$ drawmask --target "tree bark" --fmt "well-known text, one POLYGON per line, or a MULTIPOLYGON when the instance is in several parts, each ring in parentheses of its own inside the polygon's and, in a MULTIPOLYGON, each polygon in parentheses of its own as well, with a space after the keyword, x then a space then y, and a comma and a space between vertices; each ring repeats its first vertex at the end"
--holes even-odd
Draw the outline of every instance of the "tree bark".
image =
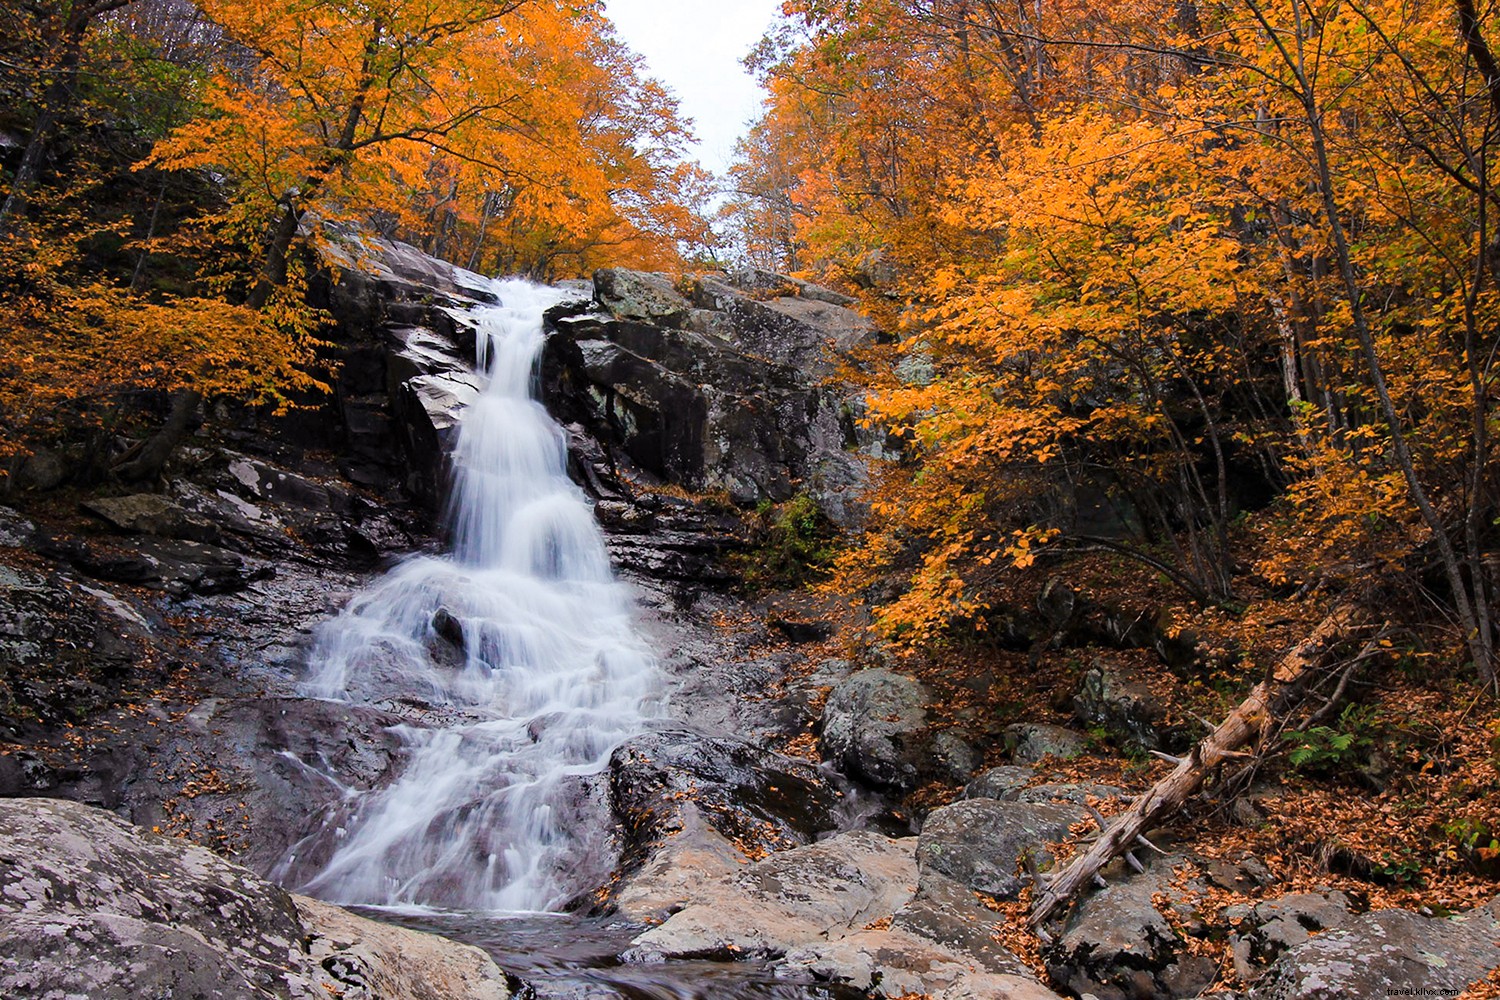
POLYGON ((196 416, 199 405, 203 402, 203 394, 191 388, 178 391, 173 397, 171 410, 164 426, 146 442, 133 460, 114 469, 117 476, 128 482, 139 483, 154 482, 159 478, 167 462, 186 434, 196 416))

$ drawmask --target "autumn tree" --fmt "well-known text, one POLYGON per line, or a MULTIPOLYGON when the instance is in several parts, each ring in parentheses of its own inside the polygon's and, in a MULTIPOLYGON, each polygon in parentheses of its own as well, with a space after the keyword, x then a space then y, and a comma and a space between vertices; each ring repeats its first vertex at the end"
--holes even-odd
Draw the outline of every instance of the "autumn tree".
MULTIPOLYGON (((803 35, 769 69, 774 98, 761 128, 805 150, 784 187, 812 271, 866 286, 885 262, 871 306, 904 323, 906 360, 877 381, 871 417, 903 440, 904 465, 884 473, 871 536, 850 567, 907 567, 907 594, 880 612, 888 626, 927 636, 950 616, 983 621, 986 582, 1003 566, 1100 546, 1149 564, 1201 603, 1238 606, 1239 552, 1258 541, 1257 585, 1376 590, 1395 577, 1418 583, 1432 566, 1480 681, 1494 686, 1494 405, 1493 168, 1497 73, 1479 12, 1465 3, 1235 3, 1210 9, 1169 3, 1009 6, 966 0, 906 3, 790 4, 803 35)), ((766 167, 747 155, 741 171, 769 179, 766 167)))

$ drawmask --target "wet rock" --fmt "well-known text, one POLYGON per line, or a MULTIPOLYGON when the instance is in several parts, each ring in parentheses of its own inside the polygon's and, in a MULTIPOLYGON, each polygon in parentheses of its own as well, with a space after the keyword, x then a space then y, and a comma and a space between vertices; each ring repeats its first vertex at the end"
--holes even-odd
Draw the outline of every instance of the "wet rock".
POLYGON ((1085 810, 1066 803, 1012 803, 986 799, 966 799, 935 810, 927 818, 920 835, 917 858, 925 877, 928 871, 953 880, 973 890, 1001 898, 1014 898, 1030 880, 1029 867, 1046 868, 1052 859, 1048 844, 1068 839, 1070 826, 1088 817, 1085 810))
POLYGON ((380 925, 315 901, 299 899, 199 847, 146 834, 108 813, 60 800, 0 800, 0 940, 0 993, 9 996, 168 996, 190 998, 274 997, 301 1000, 317 997, 502 1000, 513 995, 504 974, 481 951, 428 935, 380 925))
POLYGON ((1166 713, 1162 705, 1145 685, 1126 676, 1119 667, 1097 660, 1083 677, 1073 701, 1075 716, 1086 725, 1103 727, 1123 745, 1140 749, 1161 749, 1164 745, 1162 726, 1166 713))
POLYGON ((1254 904, 1227 908, 1224 915, 1233 928, 1230 938, 1237 975, 1248 981, 1256 978, 1264 968, 1285 952, 1310 940, 1313 933, 1341 927, 1351 919, 1348 898, 1338 891, 1326 894, 1297 893, 1254 904))
POLYGON ((832 636, 835 627, 830 622, 818 621, 804 621, 776 618, 769 623, 785 636, 791 642, 799 644, 821 642, 832 636))
POLYGON ((446 608, 440 608, 433 614, 430 624, 431 629, 436 637, 447 643, 456 650, 463 651, 466 647, 465 631, 462 621, 457 618, 446 608))
POLYGON ((699 897, 660 926, 636 937, 630 956, 636 960, 672 958, 722 958, 737 955, 779 956, 807 941, 847 935, 883 917, 889 918, 912 897, 916 871, 909 844, 866 832, 842 834, 817 843, 772 855, 715 885, 704 887, 699 897))
POLYGON ((1249 991, 1249 1000, 1338 1000, 1342 998, 1391 995, 1391 990, 1410 990, 1434 995, 1441 990, 1455 995, 1500 966, 1500 899, 1452 918, 1431 917, 1397 909, 1368 913, 1286 952, 1249 991))
POLYGON ((1127 873, 1083 899, 1061 938, 1042 950, 1051 979, 1076 995, 1092 994, 1100 1000, 1167 1000, 1197 995, 1214 980, 1218 970, 1214 961, 1190 954, 1172 924, 1157 908, 1154 899, 1158 894, 1181 895, 1170 886, 1173 865, 1182 863, 1183 858, 1157 859, 1144 874, 1127 873))
MULTIPOLYGON (((0 564, 0 732, 14 735, 30 724, 72 723, 113 702, 129 679, 151 627, 137 607, 96 588, 87 588, 64 574, 47 574, 0 564)), ((0 782, 0 795, 7 790, 0 782)))
POLYGON ((275 569, 270 564, 249 560, 223 548, 198 542, 146 536, 126 540, 115 546, 87 546, 75 561, 79 568, 97 579, 164 590, 173 595, 230 593, 245 588, 253 582, 275 576, 275 569))
POLYGON ((1006 727, 1004 734, 1005 743, 1015 764, 1034 764, 1049 756, 1065 760, 1082 756, 1088 750, 1088 739, 1082 735, 1060 726, 1035 723, 1022 723, 1006 727))
POLYGON ((123 497, 102 497, 87 501, 81 505, 86 511, 99 517, 120 531, 208 543, 218 543, 221 534, 215 525, 203 518, 194 515, 161 496, 153 494, 137 494, 123 497))
POLYGON ((859 671, 833 688, 827 700, 822 719, 822 748, 824 756, 846 773, 873 786, 905 792, 916 788, 930 762, 931 737, 927 709, 931 697, 926 687, 913 678, 882 668, 859 671))
POLYGON ((809 764, 726 737, 708 736, 682 728, 646 733, 624 743, 610 758, 610 783, 616 815, 626 834, 623 864, 627 870, 644 865, 664 841, 696 820, 683 818, 684 807, 690 804, 698 817, 728 841, 758 851, 782 849, 808 843, 819 834, 834 828, 839 795, 820 771, 809 764))

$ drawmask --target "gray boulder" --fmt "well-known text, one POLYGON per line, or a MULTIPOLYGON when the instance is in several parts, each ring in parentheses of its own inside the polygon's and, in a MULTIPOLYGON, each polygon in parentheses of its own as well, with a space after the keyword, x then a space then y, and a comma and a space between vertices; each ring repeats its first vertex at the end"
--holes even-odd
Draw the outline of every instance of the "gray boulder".
POLYGON ((883 668, 860 671, 835 686, 827 699, 822 719, 822 748, 824 757, 839 766, 844 772, 875 787, 905 792, 916 788, 929 762, 931 739, 927 709, 931 697, 926 687, 915 679, 883 668))
POLYGON ((962 793, 962 797, 968 799, 991 799, 999 801, 1013 801, 1037 774, 1031 767, 1009 766, 1000 766, 982 772, 967 784, 962 793))
POLYGON ((1005 743, 1015 764, 1036 764, 1049 755, 1066 760, 1081 756, 1088 751, 1088 739, 1080 734, 1060 726, 1037 723, 1021 723, 1006 727, 1004 734, 1005 743))
POLYGON ((943 1000, 1057 1000, 1056 995, 1039 984, 1022 962, 993 941, 991 916, 966 892, 951 885, 914 891, 917 875, 910 838, 895 841, 869 832, 845 833, 697 883, 693 900, 660 925, 636 937, 626 959, 640 961, 673 958, 764 957, 793 972, 810 973, 824 982, 888 997, 920 994, 943 1000))
POLYGON ((146 834, 109 813, 68 802, 34 799, 0 801, 0 996, 101 998, 172 997, 178 1000, 356 998, 394 1000, 504 1000, 514 994, 506 977, 482 951, 425 934, 380 925, 316 901, 295 897, 199 847, 146 834))
POLYGON ((1387 910, 1368 913, 1286 952, 1257 983, 1249 994, 1250 1000, 1340 1000, 1352 997, 1389 996, 1393 990, 1412 990, 1414 995, 1456 995, 1500 966, 1500 898, 1485 906, 1451 918, 1430 917, 1403 910, 1387 910))
POLYGON ((1226 909, 1224 916, 1232 925, 1230 940, 1237 974, 1247 981, 1256 978, 1264 968, 1288 950, 1308 942, 1314 933, 1344 926, 1351 918, 1348 898, 1341 892, 1324 893, 1294 893, 1248 906, 1243 905, 1226 909))
POLYGON ((1069 838, 1071 825, 1087 818, 1086 810, 1067 803, 1012 803, 986 799, 965 799, 936 810, 929 815, 920 834, 917 855, 924 877, 930 872, 953 880, 973 890, 1000 898, 1014 898, 1030 880, 1029 867, 1047 868, 1053 858, 1047 845, 1069 838))
POLYGON ((1104 889, 1084 898, 1059 940, 1043 950, 1051 979, 1076 995, 1092 995, 1101 1000, 1173 1000, 1197 995, 1216 978, 1216 962, 1191 954, 1167 917, 1158 909, 1154 898, 1161 894, 1180 896, 1170 885, 1174 864, 1181 864, 1182 859, 1159 859, 1143 874, 1125 873, 1104 889))
POLYGON ((1165 744, 1163 725, 1166 714, 1164 707, 1145 685, 1129 677, 1118 666, 1096 661, 1083 677, 1073 701, 1075 716, 1086 725, 1103 727, 1124 746, 1142 749, 1161 749, 1165 744))

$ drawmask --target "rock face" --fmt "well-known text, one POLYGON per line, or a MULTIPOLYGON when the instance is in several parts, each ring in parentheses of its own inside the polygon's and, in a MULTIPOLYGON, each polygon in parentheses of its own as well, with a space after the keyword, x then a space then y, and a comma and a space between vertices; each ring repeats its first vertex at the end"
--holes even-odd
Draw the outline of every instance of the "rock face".
POLYGON ((550 313, 556 333, 549 338, 542 362, 543 400, 563 424, 577 424, 645 473, 697 490, 724 490, 738 503, 787 500, 801 490, 811 494, 830 518, 852 525, 862 514, 858 499, 866 480, 863 464, 850 450, 860 445, 853 418, 862 404, 845 389, 822 384, 833 372, 830 349, 848 349, 873 336, 869 322, 839 303, 806 297, 789 278, 778 294, 759 299, 750 291, 710 277, 693 278, 676 287, 661 276, 615 269, 599 271, 594 281, 596 310, 564 306, 550 313))
POLYGON ((621 867, 630 878, 615 903, 637 919, 651 918, 682 905, 689 897, 693 878, 720 874, 748 857, 811 843, 817 835, 835 829, 838 794, 820 771, 810 765, 728 737, 708 736, 682 728, 645 733, 616 749, 610 762, 610 789, 614 811, 624 833, 621 867))
POLYGON ((1427 917, 1407 911, 1389 910, 1368 913, 1286 952, 1248 994, 1252 1000, 1335 1000, 1339 998, 1392 995, 1393 990, 1411 990, 1413 995, 1456 995, 1500 965, 1500 898, 1486 906, 1452 918, 1427 917))
POLYGON ((0 995, 39 997, 172 997, 178 1000, 218 1000, 222 998, 379 998, 503 1000, 514 995, 507 977, 481 951, 431 936, 377 924, 313 900, 294 897, 204 849, 144 834, 111 814, 59 800, 0 800, 0 978, 0 995))

